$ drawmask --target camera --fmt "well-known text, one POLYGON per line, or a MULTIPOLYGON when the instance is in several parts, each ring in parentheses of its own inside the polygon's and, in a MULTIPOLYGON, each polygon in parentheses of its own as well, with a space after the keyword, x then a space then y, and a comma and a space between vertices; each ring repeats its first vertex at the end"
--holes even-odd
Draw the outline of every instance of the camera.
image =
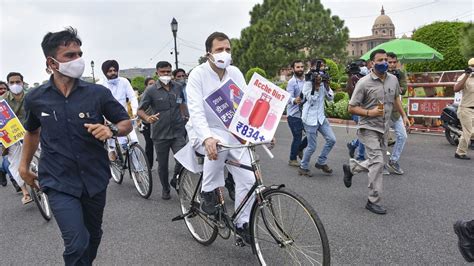
POLYGON ((360 73, 360 67, 358 63, 356 62, 352 62, 346 66, 346 73, 351 75, 355 75, 360 73))
POLYGON ((467 74, 470 74, 474 71, 472 67, 467 67, 469 68, 466 68, 464 72, 467 74))
POLYGON ((391 70, 387 71, 391 74, 392 74, 397 77, 398 80, 400 80, 400 71, 397 69, 393 70, 391 70))
POLYGON ((322 69, 321 67, 322 63, 321 59, 316 61, 316 65, 315 67, 310 69, 308 73, 305 74, 305 81, 310 81, 314 83, 316 81, 324 82, 328 82, 330 81, 330 77, 328 73, 326 72, 327 70, 327 68, 322 69), (320 77, 320 81, 319 79, 320 77))

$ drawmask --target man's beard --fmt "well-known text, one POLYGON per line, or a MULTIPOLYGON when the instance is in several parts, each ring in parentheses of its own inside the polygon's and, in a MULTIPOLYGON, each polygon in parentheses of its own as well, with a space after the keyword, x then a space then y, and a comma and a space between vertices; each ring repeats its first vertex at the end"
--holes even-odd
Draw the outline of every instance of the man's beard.
POLYGON ((304 73, 304 71, 296 71, 294 72, 295 76, 300 77, 302 77, 304 73))
POLYGON ((113 74, 115 75, 107 76, 108 80, 116 79, 118 76, 117 74, 113 74))

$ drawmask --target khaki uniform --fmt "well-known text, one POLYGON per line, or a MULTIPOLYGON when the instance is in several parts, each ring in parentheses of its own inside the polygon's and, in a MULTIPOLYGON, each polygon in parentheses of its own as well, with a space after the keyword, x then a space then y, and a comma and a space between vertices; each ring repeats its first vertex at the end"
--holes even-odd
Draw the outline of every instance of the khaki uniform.
MULTIPOLYGON (((466 81, 462 90, 462 99, 457 111, 458 117, 461 123, 462 127, 462 133, 456 152, 459 155, 466 155, 470 142, 473 133, 474 105, 474 75, 472 74, 466 81)), ((457 80, 459 81, 463 79, 465 74, 464 74, 457 80)))

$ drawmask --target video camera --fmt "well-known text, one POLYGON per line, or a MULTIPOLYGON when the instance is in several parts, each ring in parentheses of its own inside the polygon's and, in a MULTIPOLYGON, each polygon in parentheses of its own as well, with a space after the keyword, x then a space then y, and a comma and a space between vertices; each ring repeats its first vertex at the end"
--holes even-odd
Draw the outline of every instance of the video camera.
POLYGON ((388 70, 388 72, 396 76, 399 81, 400 81, 400 70, 396 69, 392 70, 388 70))
POLYGON ((308 73, 305 74, 305 81, 310 81, 314 83, 318 78, 318 77, 322 78, 319 80, 322 82, 328 82, 330 81, 330 77, 328 73, 325 71, 328 69, 321 69, 322 60, 317 60, 316 62, 316 66, 315 68, 311 68, 308 73))
POLYGON ((360 73, 360 67, 358 63, 356 62, 352 62, 346 66, 346 73, 351 75, 355 75, 360 73))

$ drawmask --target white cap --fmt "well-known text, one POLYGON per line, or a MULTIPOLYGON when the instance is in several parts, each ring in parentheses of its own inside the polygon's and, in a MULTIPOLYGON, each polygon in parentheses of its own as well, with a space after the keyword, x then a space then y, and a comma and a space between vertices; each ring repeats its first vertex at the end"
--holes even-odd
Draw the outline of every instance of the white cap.
POLYGON ((468 65, 470 66, 474 66, 474 58, 472 58, 468 61, 468 65))

